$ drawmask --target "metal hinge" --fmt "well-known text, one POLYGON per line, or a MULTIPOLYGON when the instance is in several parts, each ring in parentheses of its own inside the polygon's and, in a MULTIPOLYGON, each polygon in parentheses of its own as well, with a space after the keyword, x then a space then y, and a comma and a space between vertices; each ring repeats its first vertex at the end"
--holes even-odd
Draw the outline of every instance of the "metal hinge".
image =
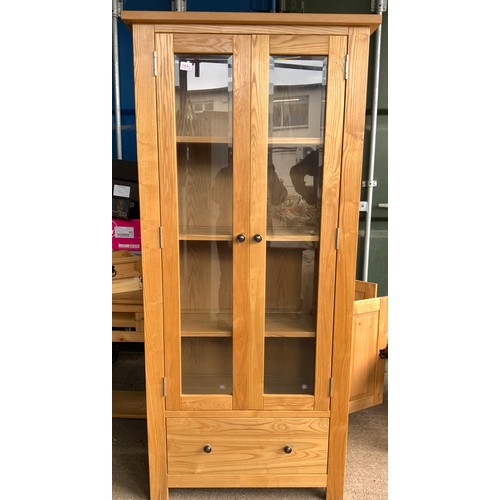
POLYGON ((372 180, 370 181, 362 181, 362 186, 363 188, 368 187, 377 187, 377 180, 372 180))
POLYGON ((329 393, 330 397, 333 397, 333 378, 330 378, 329 383, 329 393))
POLYGON ((166 397, 167 388, 166 387, 166 377, 163 377, 163 397, 166 397))
POLYGON ((162 228, 163 227, 159 226, 159 246, 161 250, 162 247, 162 228))
POLYGON ((337 251, 339 249, 340 239, 340 228, 336 228, 336 238, 335 247, 337 251))
POLYGON ((368 210, 368 202, 366 201, 360 201, 360 206, 359 211, 362 212, 367 212, 368 210))
POLYGON ((153 53, 153 71, 155 78, 157 75, 157 55, 155 50, 153 53))
POLYGON ((346 81, 348 79, 349 63, 349 56, 350 55, 346 54, 345 59, 345 74, 344 76, 346 81))

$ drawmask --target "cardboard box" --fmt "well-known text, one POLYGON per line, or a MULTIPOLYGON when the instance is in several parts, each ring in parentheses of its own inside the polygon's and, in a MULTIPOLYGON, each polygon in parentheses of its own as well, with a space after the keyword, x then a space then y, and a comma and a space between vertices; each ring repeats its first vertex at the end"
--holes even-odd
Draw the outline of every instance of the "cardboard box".
POLYGON ((138 202, 132 201, 124 198, 112 197, 112 218, 127 219, 138 219, 140 216, 139 210, 139 206, 138 202))
POLYGON ((134 253, 141 253, 140 219, 128 219, 112 218, 112 251, 123 250, 127 250, 134 253))
POLYGON ((139 200, 137 161, 113 160, 112 177, 112 217, 124 219, 136 219, 140 218, 139 200))
POLYGON ((112 178, 127 181, 138 183, 138 161, 133 161, 113 159, 112 162, 112 178))

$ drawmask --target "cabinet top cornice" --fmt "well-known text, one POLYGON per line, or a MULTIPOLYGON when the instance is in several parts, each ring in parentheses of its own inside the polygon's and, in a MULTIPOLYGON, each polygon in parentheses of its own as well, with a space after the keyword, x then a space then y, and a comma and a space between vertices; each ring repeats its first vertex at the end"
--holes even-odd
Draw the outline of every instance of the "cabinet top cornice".
POLYGON ((123 10, 120 17, 126 25, 130 26, 134 24, 160 24, 227 25, 257 25, 261 26, 265 25, 327 27, 340 26, 344 27, 351 26, 364 26, 369 27, 372 34, 382 22, 382 16, 375 14, 336 14, 314 13, 258 13, 214 12, 187 12, 165 11, 129 11, 123 10))

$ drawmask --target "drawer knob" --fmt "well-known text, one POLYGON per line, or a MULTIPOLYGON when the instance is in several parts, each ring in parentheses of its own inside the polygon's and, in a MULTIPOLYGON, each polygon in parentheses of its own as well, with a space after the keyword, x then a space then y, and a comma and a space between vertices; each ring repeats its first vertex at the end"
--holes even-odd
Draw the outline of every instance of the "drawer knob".
POLYGON ((293 451, 291 447, 289 446, 285 446, 283 449, 283 450, 286 454, 290 454, 293 451))
POLYGON ((211 453, 212 451, 212 449, 210 445, 205 445, 203 449, 204 452, 207 453, 211 453))

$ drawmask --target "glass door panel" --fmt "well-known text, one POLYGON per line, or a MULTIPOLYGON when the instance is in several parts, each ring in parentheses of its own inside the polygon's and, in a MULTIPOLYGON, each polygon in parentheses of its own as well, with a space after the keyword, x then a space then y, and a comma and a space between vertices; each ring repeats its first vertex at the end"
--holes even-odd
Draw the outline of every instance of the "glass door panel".
POLYGON ((270 84, 269 117, 267 222, 266 247, 266 276, 265 357, 264 389, 266 394, 314 394, 314 383, 316 348, 316 331, 321 203, 327 60, 326 56, 271 56, 269 76, 270 84))
POLYGON ((179 234, 181 315, 181 366, 183 394, 232 394, 232 208, 233 177, 232 162, 232 57, 228 55, 186 55, 176 54, 175 59, 175 97, 179 234))

